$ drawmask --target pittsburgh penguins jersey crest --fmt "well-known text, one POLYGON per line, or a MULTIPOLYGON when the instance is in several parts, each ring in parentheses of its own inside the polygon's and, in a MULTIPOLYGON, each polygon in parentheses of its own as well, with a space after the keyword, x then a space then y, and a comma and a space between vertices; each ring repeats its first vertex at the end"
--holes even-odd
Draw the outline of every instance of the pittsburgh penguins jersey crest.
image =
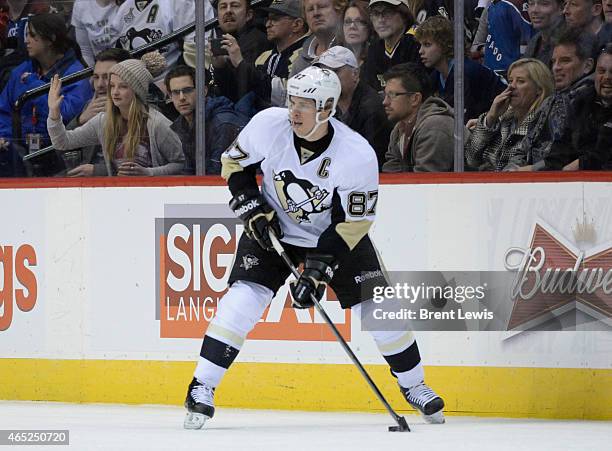
POLYGON ((312 214, 318 214, 330 208, 331 204, 326 205, 324 202, 327 198, 329 204, 329 191, 312 184, 309 180, 296 178, 294 174, 289 170, 285 170, 273 176, 275 192, 282 208, 293 220, 299 223, 306 223, 310 222, 309 217, 312 214))
MULTIPOLYGON (((316 155, 304 149, 296 149, 293 132, 289 122, 287 108, 269 108, 255 115, 223 155, 224 164, 239 165, 243 168, 260 162, 263 175, 262 193, 267 201, 277 212, 284 235, 282 241, 302 247, 317 247, 319 237, 332 223, 337 224, 336 228, 346 230, 349 235, 353 233, 353 229, 367 230, 374 220, 378 191, 378 166, 375 152, 363 137, 332 117, 330 123, 334 131, 333 137, 327 148, 316 155), (366 227, 346 227, 341 224, 358 223, 366 227)), ((350 236, 343 236, 345 241, 350 242, 350 236)))

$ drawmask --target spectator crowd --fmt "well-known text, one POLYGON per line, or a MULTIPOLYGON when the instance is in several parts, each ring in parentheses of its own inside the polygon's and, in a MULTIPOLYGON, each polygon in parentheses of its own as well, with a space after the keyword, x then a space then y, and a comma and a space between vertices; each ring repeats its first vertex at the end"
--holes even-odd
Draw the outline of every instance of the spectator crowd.
POLYGON ((248 0, 203 0, 206 20, 218 19, 215 28, 206 33, 206 48, 197 48, 193 32, 135 60, 130 52, 160 39, 195 21, 195 0, 0 0, 0 177, 47 176, 138 176, 195 174, 199 155, 203 152, 205 174, 220 174, 222 154, 256 113, 271 106, 287 106, 286 80, 312 64, 337 73, 342 89, 335 116, 364 137, 377 154, 380 172, 446 172, 454 169, 455 76, 461 78, 464 91, 464 164, 468 171, 612 170, 612 0, 465 0, 463 30, 466 49, 458 56, 454 50, 454 13, 452 0, 269 0, 252 7, 248 0), (196 107, 199 95, 205 100, 205 148, 196 149, 196 107), (49 84, 49 91, 26 101, 17 112, 13 106, 24 93, 49 84), (205 59, 205 88, 196 91, 196 59, 205 59), (62 78, 90 67, 93 76, 76 82, 62 83, 62 78), (463 62, 463 73, 455 73, 457 58, 463 62))

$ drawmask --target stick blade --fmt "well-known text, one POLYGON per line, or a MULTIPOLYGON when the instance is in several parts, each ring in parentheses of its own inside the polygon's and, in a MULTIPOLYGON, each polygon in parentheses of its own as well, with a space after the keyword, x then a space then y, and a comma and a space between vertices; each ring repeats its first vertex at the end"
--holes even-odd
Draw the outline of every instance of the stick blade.
POLYGON ((399 416, 397 417, 398 425, 396 426, 390 426, 388 429, 389 432, 410 432, 410 429, 404 417, 399 416))

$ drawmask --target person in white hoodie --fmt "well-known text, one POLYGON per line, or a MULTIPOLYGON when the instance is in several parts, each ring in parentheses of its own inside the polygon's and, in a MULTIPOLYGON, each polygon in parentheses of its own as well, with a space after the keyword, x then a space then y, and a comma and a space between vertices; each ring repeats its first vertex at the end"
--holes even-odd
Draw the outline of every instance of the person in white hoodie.
POLYGON ((76 39, 80 46, 83 58, 89 67, 94 66, 95 62, 95 56, 102 51, 115 46, 117 40, 119 36, 119 30, 114 29, 113 24, 122 0, 76 0, 73 9, 71 22, 75 30, 76 39))

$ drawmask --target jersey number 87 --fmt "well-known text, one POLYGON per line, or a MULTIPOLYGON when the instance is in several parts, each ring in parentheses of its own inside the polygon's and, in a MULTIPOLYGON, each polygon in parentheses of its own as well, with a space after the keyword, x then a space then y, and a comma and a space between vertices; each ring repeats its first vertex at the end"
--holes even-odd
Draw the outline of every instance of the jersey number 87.
POLYGON ((375 215, 378 196, 378 191, 360 192, 351 192, 348 197, 348 214, 354 217, 359 217, 375 215))

